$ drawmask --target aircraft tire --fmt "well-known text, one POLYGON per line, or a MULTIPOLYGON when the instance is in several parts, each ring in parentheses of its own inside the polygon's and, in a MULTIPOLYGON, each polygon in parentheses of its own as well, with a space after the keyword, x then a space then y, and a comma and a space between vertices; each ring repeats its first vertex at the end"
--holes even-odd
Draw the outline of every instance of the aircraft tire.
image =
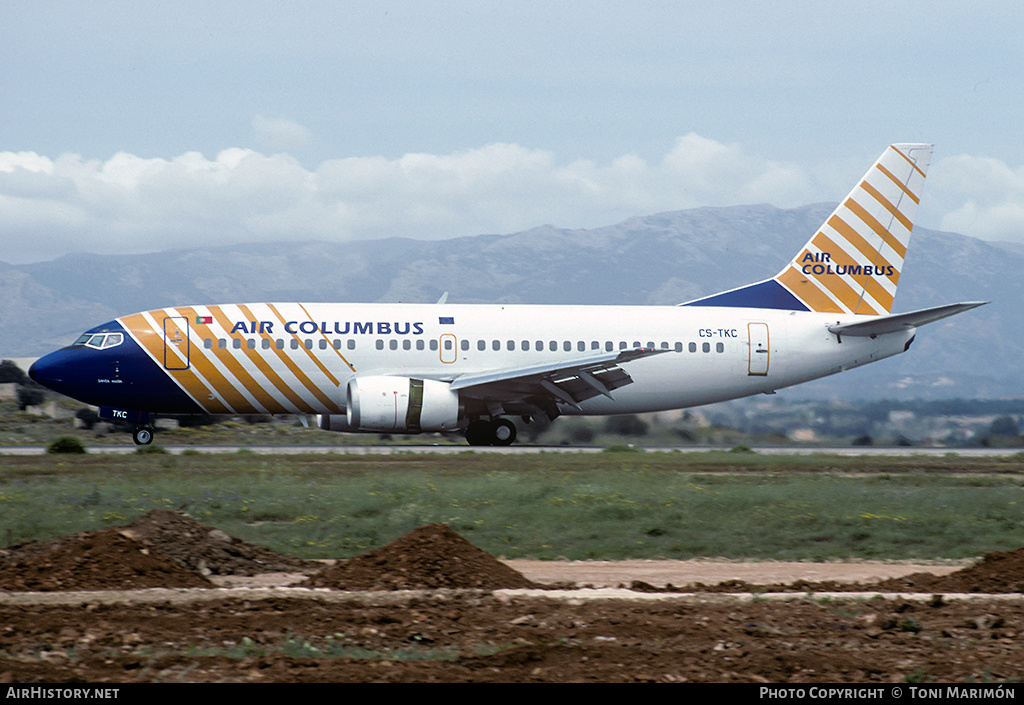
POLYGON ((517 430, 512 421, 504 418, 497 418, 491 422, 490 427, 491 445, 498 446, 509 446, 515 441, 517 434, 517 430))
POLYGON ((468 443, 473 446, 480 446, 491 445, 491 441, 492 435, 489 422, 477 420, 469 423, 465 432, 465 436, 468 443))
POLYGON ((148 426, 139 426, 133 432, 133 440, 136 445, 148 445, 152 443, 154 435, 153 427, 148 426))

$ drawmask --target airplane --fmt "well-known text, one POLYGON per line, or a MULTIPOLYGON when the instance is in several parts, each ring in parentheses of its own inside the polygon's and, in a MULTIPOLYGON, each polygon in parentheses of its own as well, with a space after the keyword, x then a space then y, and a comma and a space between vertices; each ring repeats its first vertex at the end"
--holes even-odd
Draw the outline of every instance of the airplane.
POLYGON ((450 305, 444 296, 435 304, 260 303, 169 307, 127 315, 86 331, 71 345, 42 357, 31 366, 29 377, 52 390, 100 408, 100 417, 130 423, 136 445, 152 443, 157 415, 303 415, 330 432, 463 432, 469 445, 509 445, 516 440, 516 427, 509 417, 630 414, 685 408, 776 391, 903 353, 911 346, 919 326, 984 305, 982 301, 956 303, 894 315, 891 311, 932 149, 929 144, 892 144, 792 260, 774 277, 674 306, 450 305))

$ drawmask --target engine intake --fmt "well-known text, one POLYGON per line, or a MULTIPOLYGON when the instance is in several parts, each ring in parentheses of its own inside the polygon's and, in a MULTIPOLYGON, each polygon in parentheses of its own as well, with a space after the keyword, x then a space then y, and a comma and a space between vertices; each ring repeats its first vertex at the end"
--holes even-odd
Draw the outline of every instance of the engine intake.
POLYGON ((350 429, 366 431, 403 431, 414 433, 425 431, 448 431, 458 427, 460 412, 458 392, 451 389, 448 383, 433 380, 388 376, 369 376, 350 380, 347 387, 347 422, 350 429))

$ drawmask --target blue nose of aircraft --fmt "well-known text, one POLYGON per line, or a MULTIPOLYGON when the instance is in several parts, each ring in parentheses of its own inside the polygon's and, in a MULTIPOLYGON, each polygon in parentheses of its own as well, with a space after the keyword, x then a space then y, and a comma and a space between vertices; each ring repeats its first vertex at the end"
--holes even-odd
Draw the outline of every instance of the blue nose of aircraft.
POLYGON ((29 377, 34 381, 52 390, 63 393, 61 388, 66 371, 66 365, 60 354, 63 350, 47 355, 39 359, 30 366, 28 373, 29 377))
POLYGON ((83 334, 74 344, 44 356, 31 365, 29 375, 31 379, 55 392, 95 406, 141 411, 190 414, 204 412, 173 380, 157 361, 152 360, 126 333, 119 323, 112 322, 83 334))
POLYGON ((41 385, 60 394, 85 401, 83 396, 88 396, 83 388, 81 369, 75 369, 81 367, 81 351, 77 350, 62 349, 46 355, 31 365, 28 373, 30 378, 41 385))

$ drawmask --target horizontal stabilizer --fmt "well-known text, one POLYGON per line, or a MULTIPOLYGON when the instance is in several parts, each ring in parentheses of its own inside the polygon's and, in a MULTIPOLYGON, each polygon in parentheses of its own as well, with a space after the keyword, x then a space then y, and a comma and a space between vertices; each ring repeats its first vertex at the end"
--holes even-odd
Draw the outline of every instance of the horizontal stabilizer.
POLYGON ((829 331, 837 335, 872 337, 916 327, 984 305, 989 302, 962 302, 900 314, 879 317, 853 323, 837 324, 828 327, 829 331))

